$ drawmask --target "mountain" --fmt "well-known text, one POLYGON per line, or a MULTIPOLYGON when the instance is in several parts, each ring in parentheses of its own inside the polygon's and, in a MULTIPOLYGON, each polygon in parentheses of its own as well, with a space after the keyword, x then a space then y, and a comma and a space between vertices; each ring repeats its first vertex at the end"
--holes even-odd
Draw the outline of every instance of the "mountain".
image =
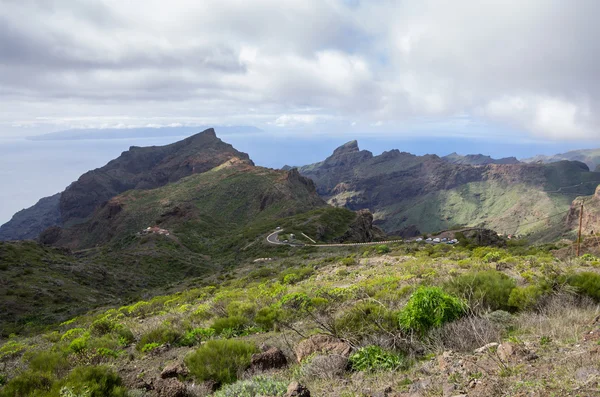
POLYGON ((582 149, 580 150, 575 150, 564 153, 549 156, 543 155, 539 155, 526 159, 521 160, 524 162, 535 163, 535 162, 550 163, 564 160, 579 161, 584 163, 588 166, 590 170, 597 170, 597 168, 600 164, 600 149, 582 149))
POLYGON ((39 232, 47 228, 61 223, 61 219, 59 207, 60 204, 61 192, 54 195, 40 199, 35 205, 27 209, 24 209, 14 214, 11 220, 0 227, 0 241, 35 239, 39 234, 39 232))
POLYGON ((331 204, 353 210, 369 209, 373 212, 376 224, 389 233, 404 235, 427 233, 458 226, 485 226, 503 233, 529 233, 549 226, 547 222, 538 222, 541 218, 568 209, 571 201, 578 195, 592 193, 600 180, 600 173, 591 172, 584 163, 573 161, 563 161, 551 164, 490 164, 482 165, 454 164, 435 155, 418 156, 396 150, 387 151, 375 157, 370 151, 360 150, 355 140, 338 147, 331 156, 321 162, 298 168, 301 174, 314 180, 319 194, 331 204))
POLYGON ((489 156, 480 154, 460 155, 454 152, 446 156, 441 157, 441 159, 454 164, 482 165, 493 164, 517 164, 520 162, 514 157, 509 157, 498 159, 494 159, 489 156))
POLYGON ((35 205, 18 213, 7 223, 0 227, 0 240, 17 240, 25 238, 34 238, 49 226, 69 225, 84 221, 97 207, 116 195, 131 189, 149 189, 171 183, 191 174, 205 172, 233 158, 237 158, 250 161, 248 155, 238 151, 228 144, 217 138, 214 129, 208 129, 200 133, 166 146, 139 147, 133 146, 103 167, 87 172, 66 188, 65 192, 41 200, 35 205))

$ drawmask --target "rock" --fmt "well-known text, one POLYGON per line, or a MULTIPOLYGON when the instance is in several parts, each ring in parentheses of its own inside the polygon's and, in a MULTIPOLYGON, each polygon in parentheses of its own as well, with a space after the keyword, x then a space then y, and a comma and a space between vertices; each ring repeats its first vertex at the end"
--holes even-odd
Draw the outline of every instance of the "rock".
POLYGON ((491 348, 499 346, 499 344, 495 342, 491 342, 493 343, 489 343, 479 348, 474 351, 475 354, 480 354, 484 352, 489 350, 491 348))
POLYGON ((160 379, 156 382, 154 387, 156 392, 159 397, 186 397, 187 393, 186 387, 183 383, 178 380, 174 378, 169 378, 165 379, 160 379))
POLYGON ((284 397, 310 397, 310 392, 306 387, 302 385, 297 382, 292 382, 288 387, 287 391, 284 397))
POLYGON ((385 237, 385 233, 380 229, 373 225, 373 215, 368 209, 362 209, 357 211, 355 220, 350 225, 348 230, 344 235, 334 240, 337 242, 357 242, 355 243, 372 242, 377 238, 381 238, 385 237))
POLYGON ((505 343, 500 344, 497 349, 497 353, 499 358, 503 361, 509 361, 511 357, 515 354, 516 349, 514 345, 513 344, 509 342, 505 342, 505 343))
POLYGON ((160 375, 161 379, 171 378, 175 378, 179 376, 187 376, 189 373, 187 369, 182 363, 179 363, 175 362, 177 363, 172 363, 167 365, 162 371, 160 375))
POLYGON ((348 358, 340 355, 317 355, 306 365, 305 370, 307 376, 318 378, 335 378, 343 375, 345 372, 348 365, 348 358))
POLYGON ((299 363, 305 358, 313 354, 317 353, 342 356, 348 358, 352 349, 350 345, 332 336, 319 334, 320 335, 314 335, 296 345, 295 352, 299 363))
POLYGON ((261 370, 263 371, 273 369, 279 369, 287 366, 287 360, 283 352, 279 348, 275 347, 270 347, 265 350, 261 353, 253 354, 251 358, 251 369, 256 370, 261 370))

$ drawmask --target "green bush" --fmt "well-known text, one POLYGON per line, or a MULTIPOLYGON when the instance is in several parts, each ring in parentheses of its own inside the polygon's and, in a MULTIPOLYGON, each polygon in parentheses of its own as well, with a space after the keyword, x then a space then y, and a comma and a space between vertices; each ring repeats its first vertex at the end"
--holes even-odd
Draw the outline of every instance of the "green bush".
POLYGON ((72 328, 64 333, 61 337, 61 341, 62 340, 70 341, 76 338, 85 333, 85 329, 81 328, 72 328))
POLYGON ((127 390, 122 385, 121 377, 108 367, 102 366, 86 366, 76 368, 69 374, 61 391, 62 394, 70 393, 74 395, 83 395, 87 397, 127 397, 127 390))
POLYGON ((378 245, 376 246, 376 250, 377 254, 381 254, 379 255, 385 254, 390 252, 390 248, 386 245, 382 244, 383 245, 378 245))
POLYGON ((525 310, 530 308, 536 305, 539 301, 541 297, 545 294, 546 290, 542 286, 536 285, 529 285, 524 287, 517 287, 512 290, 509 297, 508 301, 508 305, 516 308, 520 310, 525 310))
POLYGON ((142 346, 140 350, 143 353, 151 352, 161 346, 162 346, 162 344, 154 342, 150 343, 148 343, 142 346))
POLYGON ((35 371, 46 373, 51 373, 59 377, 63 376, 69 369, 70 365, 64 353, 60 352, 41 351, 33 355, 29 360, 29 369, 35 371))
POLYGON ((84 336, 74 339, 69 345, 69 350, 77 354, 79 354, 85 351, 87 347, 88 338, 84 336))
POLYGON ((185 334, 181 339, 178 345, 185 346, 193 346, 199 343, 204 340, 207 340, 215 335, 215 330, 212 328, 195 328, 185 333, 185 334))
POLYGON ((349 357, 349 362, 352 369, 356 371, 376 371, 380 370, 389 371, 404 369, 408 369, 408 362, 404 356, 384 350, 378 346, 373 345, 361 348, 349 357))
POLYGON ((229 317, 219 318, 214 320, 211 326, 215 331, 216 335, 222 334, 224 330, 228 329, 238 333, 242 331, 249 326, 249 321, 247 318, 240 316, 231 316, 229 317))
POLYGON ((211 380, 219 384, 228 384, 236 381, 238 371, 246 369, 250 363, 251 355, 259 350, 254 345, 247 342, 236 340, 211 340, 186 357, 185 362, 191 374, 199 381, 206 381, 211 380))
POLYGON ((113 324, 109 319, 105 318, 101 318, 93 322, 90 327, 90 332, 94 335, 98 336, 102 336, 109 333, 113 330, 114 325, 113 324))
POLYGON ((24 372, 13 378, 0 390, 0 397, 24 397, 34 395, 38 395, 42 396, 47 394, 52 388, 55 382, 55 381, 49 374, 45 374, 29 370, 29 371, 24 372))
POLYGON ((460 317, 464 314, 466 306, 462 300, 446 293, 441 289, 437 287, 420 287, 410 297, 406 305, 399 314, 399 323, 402 328, 423 334, 432 328, 439 327, 445 323, 452 321, 460 317))
POLYGON ((471 272, 459 276, 447 285, 448 290, 467 299, 473 307, 483 306, 483 309, 496 310, 511 310, 513 309, 508 302, 510 295, 516 284, 514 280, 503 273, 492 270, 487 271, 471 272))
POLYGON ((336 318, 334 324, 336 332, 342 337, 347 338, 356 338, 360 339, 374 334, 394 331, 399 327, 394 314, 385 307, 378 303, 368 302, 360 302, 342 314, 340 317, 336 318))
POLYGON ((248 380, 244 380, 225 386, 220 390, 214 393, 214 397, 246 397, 269 396, 283 396, 287 390, 288 382, 279 380, 277 380, 262 376, 258 376, 248 380))
POLYGON ((566 277, 566 282, 570 285, 576 288, 578 292, 582 295, 590 297, 596 301, 600 301, 600 274, 595 273, 591 272, 583 272, 579 273, 573 274, 566 277))
POLYGON ((280 314, 278 309, 274 307, 262 307, 257 313, 253 321, 265 331, 269 331, 273 329, 277 320, 278 320, 280 314))
POLYGON ((168 343, 170 344, 174 344, 181 338, 181 334, 177 331, 164 325, 162 325, 142 335, 136 346, 137 350, 141 350, 145 345, 153 343, 157 343, 161 345, 168 343))

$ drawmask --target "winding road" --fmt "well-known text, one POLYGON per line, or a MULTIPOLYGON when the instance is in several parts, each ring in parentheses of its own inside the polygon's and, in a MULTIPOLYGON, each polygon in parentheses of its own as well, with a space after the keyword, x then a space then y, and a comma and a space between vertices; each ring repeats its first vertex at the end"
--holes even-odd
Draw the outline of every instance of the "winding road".
POLYGON ((326 244, 314 244, 292 243, 287 243, 279 241, 278 235, 283 231, 283 229, 279 229, 268 235, 266 239, 268 243, 276 245, 299 246, 324 247, 344 247, 353 246, 374 245, 392 243, 398 242, 402 242, 404 240, 391 240, 374 242, 358 243, 348 243, 326 244))

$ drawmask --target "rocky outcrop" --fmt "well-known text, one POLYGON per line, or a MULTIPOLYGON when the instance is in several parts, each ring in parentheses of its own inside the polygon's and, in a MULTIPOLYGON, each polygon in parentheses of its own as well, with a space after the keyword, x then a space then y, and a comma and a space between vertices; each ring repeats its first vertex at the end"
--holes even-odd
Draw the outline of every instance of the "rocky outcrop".
POLYGON ((311 396, 310 392, 306 387, 302 385, 297 382, 293 382, 289 384, 287 391, 284 397, 309 397, 311 396))
POLYGON ((373 225, 373 215, 369 210, 365 209, 357 211, 356 219, 350 224, 349 229, 344 235, 335 240, 339 242, 355 242, 359 243, 376 241, 378 239, 385 237, 385 233, 377 227, 373 225))
POLYGON ((337 338, 328 335, 318 334, 319 335, 314 335, 296 345, 295 351, 298 362, 300 362, 307 357, 314 354, 329 355, 336 355, 348 358, 351 351, 351 346, 347 343, 337 338))
POLYGON ((187 389, 185 384, 175 378, 161 379, 156 380, 154 387, 158 397, 187 397, 187 389))
POLYGON ((577 231, 579 226, 579 219, 581 211, 581 207, 583 206, 582 222, 582 234, 598 234, 600 231, 600 184, 596 189, 594 195, 585 197, 577 197, 572 203, 566 218, 566 225, 568 229, 577 231))
POLYGON ((263 352, 259 353, 253 354, 251 358, 251 369, 258 371, 265 371, 267 370, 284 368, 287 364, 287 360, 283 352, 279 348, 273 347, 266 347, 263 352))
POLYGON ((184 377, 188 375, 189 373, 187 369, 183 364, 178 362, 174 362, 167 365, 165 367, 161 372, 160 376, 162 379, 173 378, 184 377))

